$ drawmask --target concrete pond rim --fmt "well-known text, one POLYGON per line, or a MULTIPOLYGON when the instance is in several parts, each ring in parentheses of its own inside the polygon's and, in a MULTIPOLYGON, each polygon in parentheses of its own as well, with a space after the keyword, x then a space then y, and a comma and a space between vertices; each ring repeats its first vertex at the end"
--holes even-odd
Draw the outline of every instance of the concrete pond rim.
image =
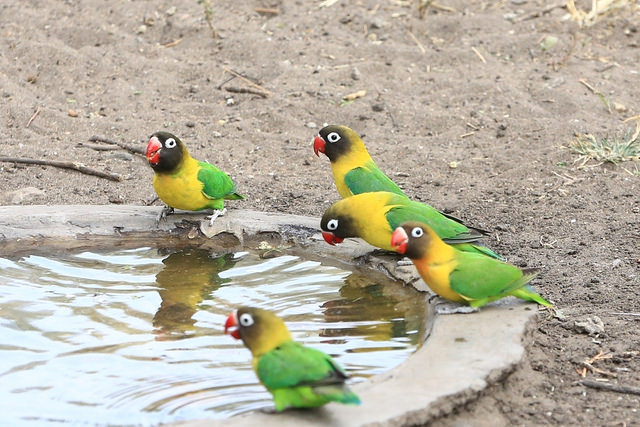
POLYGON ((27 206, 0 206, 0 256, 16 256, 41 251, 134 247, 141 245, 171 247, 202 247, 220 251, 259 246, 270 248, 287 246, 332 262, 380 272, 424 293, 426 315, 423 330, 423 342, 411 356, 397 367, 352 386, 363 402, 359 407, 331 403, 315 410, 294 410, 276 414, 253 412, 222 420, 195 420, 173 423, 177 425, 200 426, 222 425, 305 426, 319 425, 352 426, 392 426, 424 424, 450 413, 456 408, 477 398, 483 390, 513 372, 524 356, 526 330, 538 311, 536 305, 510 299, 469 314, 435 315, 428 302, 427 288, 411 264, 399 263, 397 255, 384 253, 358 239, 349 239, 337 246, 327 245, 321 237, 318 218, 231 208, 211 225, 202 213, 179 212, 158 223, 156 219, 162 207, 155 206, 105 205, 31 205, 27 206))

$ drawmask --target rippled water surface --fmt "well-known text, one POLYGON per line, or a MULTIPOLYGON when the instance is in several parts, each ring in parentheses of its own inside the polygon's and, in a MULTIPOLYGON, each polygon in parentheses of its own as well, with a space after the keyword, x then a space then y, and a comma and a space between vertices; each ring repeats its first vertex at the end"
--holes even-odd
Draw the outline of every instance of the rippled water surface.
POLYGON ((295 339, 329 353, 348 370, 354 382, 397 366, 415 349, 423 320, 423 298, 411 289, 291 255, 262 259, 257 254, 244 252, 215 257, 203 249, 188 249, 171 253, 150 247, 106 253, 87 252, 54 256, 28 256, 17 259, 0 258, 0 419, 4 425, 73 423, 95 425, 148 425, 195 418, 223 418, 253 409, 271 406, 271 396, 259 385, 250 365, 250 353, 240 342, 222 333, 227 314, 240 305, 250 305, 273 310, 285 320, 295 339))

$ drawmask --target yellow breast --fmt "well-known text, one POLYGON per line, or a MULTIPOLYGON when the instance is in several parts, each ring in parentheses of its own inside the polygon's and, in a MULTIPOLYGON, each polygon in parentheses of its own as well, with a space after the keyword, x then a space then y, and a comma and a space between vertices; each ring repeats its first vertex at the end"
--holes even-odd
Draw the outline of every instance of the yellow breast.
POLYGON ((178 172, 173 174, 155 173, 153 183, 156 192, 160 199, 169 206, 177 209, 190 210, 200 210, 208 208, 212 200, 205 198, 202 192, 203 184, 197 178, 199 167, 198 162, 194 159, 190 157, 184 159, 182 165, 178 168, 178 172))
POLYGON ((436 239, 432 240, 431 246, 426 257, 413 261, 419 273, 425 282, 433 292, 446 299, 457 302, 465 302, 466 300, 459 294, 451 289, 450 284, 450 273, 457 267, 458 263, 455 257, 455 250, 450 246, 445 243, 436 236, 436 239))

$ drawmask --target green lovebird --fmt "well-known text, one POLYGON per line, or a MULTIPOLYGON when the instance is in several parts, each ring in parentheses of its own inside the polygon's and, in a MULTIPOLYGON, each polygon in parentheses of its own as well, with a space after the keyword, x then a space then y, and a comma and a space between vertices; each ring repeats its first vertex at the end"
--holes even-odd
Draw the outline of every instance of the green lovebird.
POLYGON ((363 142, 357 133, 345 126, 329 125, 319 130, 319 135, 315 137, 313 146, 315 154, 319 156, 319 152, 323 153, 329 158, 337 190, 343 199, 354 195, 368 192, 383 191, 404 195, 403 191, 386 175, 379 169, 369 154, 363 142))
POLYGON ((326 210, 321 220, 322 235, 326 242, 333 245, 342 242, 344 238, 357 237, 361 238, 372 245, 385 250, 394 251, 391 242, 391 236, 394 229, 406 221, 420 221, 428 224, 445 241, 456 245, 459 250, 481 253, 491 257, 501 259, 501 257, 486 247, 469 243, 481 239, 486 232, 482 230, 468 227, 454 219, 441 213, 429 205, 411 200, 404 196, 392 193, 380 191, 360 194, 339 200, 326 210))
POLYGON ((252 364, 259 380, 273 396, 276 410, 280 411, 290 408, 311 408, 320 406, 332 401, 348 404, 360 404, 360 399, 346 385, 347 374, 330 356, 320 351, 302 345, 294 341, 283 321, 273 313, 262 309, 247 307, 241 307, 229 315, 225 324, 225 332, 237 339, 241 339, 253 355, 252 364))
POLYGON ((455 246, 446 244, 427 224, 419 222, 406 222, 394 230, 390 244, 398 252, 410 258, 425 282, 433 292, 448 300, 466 304, 473 307, 479 307, 507 296, 513 296, 549 307, 554 307, 527 284, 539 273, 534 269, 522 270, 515 266, 499 260, 476 253, 460 251, 455 246))
POLYGON ((185 210, 196 211, 207 209, 214 209, 211 222, 219 215, 224 214, 224 199, 233 200, 244 199, 244 197, 236 192, 235 185, 229 176, 211 164, 199 161, 191 157, 184 143, 176 136, 167 132, 155 132, 149 139, 146 151, 146 157, 154 172, 153 186, 160 199, 167 204, 170 212, 173 208, 185 210))

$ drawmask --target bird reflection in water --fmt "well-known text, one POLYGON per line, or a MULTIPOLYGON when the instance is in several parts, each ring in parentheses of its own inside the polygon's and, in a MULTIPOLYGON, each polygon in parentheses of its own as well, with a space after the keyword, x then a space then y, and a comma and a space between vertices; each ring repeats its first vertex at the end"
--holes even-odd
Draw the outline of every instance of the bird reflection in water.
POLYGON ((177 339, 188 337, 190 331, 195 330, 195 321, 192 317, 198 310, 197 306, 205 299, 211 297, 212 292, 219 288, 221 284, 231 280, 220 278, 218 274, 223 271, 232 268, 237 262, 232 252, 215 258, 208 249, 188 248, 171 254, 163 260, 164 268, 156 276, 156 282, 160 288, 159 292, 162 302, 153 319, 153 323, 158 340, 177 339))
MULTIPOLYGON (((341 298, 326 302, 322 305, 326 322, 346 322, 345 327, 337 328, 326 328, 321 331, 320 336, 325 337, 364 336, 373 341, 387 341, 391 338, 407 336, 409 331, 421 331, 425 304, 424 300, 414 289, 395 282, 383 283, 374 281, 369 277, 354 273, 345 279, 346 284, 339 291, 341 298)), ((344 340, 331 339, 323 342, 337 343, 344 340)), ((410 334, 412 340, 417 339, 420 334, 410 334)))

